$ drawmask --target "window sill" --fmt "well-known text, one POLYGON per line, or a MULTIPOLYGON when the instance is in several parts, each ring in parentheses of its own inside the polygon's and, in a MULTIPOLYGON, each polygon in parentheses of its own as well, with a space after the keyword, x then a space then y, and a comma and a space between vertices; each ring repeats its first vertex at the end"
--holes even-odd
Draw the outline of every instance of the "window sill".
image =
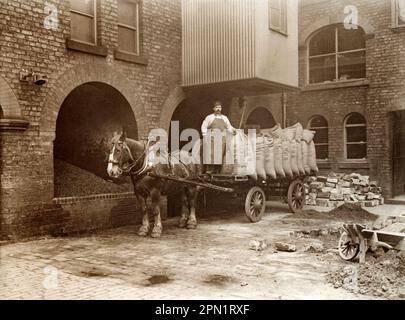
POLYGON ((87 53, 100 56, 106 57, 108 54, 108 50, 106 47, 98 45, 93 45, 84 43, 70 39, 66 39, 66 47, 71 50, 87 53))
POLYGON ((370 168, 369 164, 367 160, 357 160, 359 161, 353 160, 345 160, 345 161, 338 163, 339 170, 340 169, 368 169, 370 168))
POLYGON ((279 30, 275 28, 269 27, 269 31, 270 30, 279 34, 283 36, 288 37, 288 33, 284 31, 279 30))
POLYGON ((317 160, 317 165, 319 169, 331 169, 332 167, 330 162, 326 160, 317 160))
POLYGON ((360 79, 358 80, 349 80, 332 82, 328 83, 314 84, 309 84, 302 88, 303 91, 311 91, 326 90, 342 88, 351 87, 364 86, 368 86, 370 82, 366 79, 360 79))
POLYGON ((148 60, 145 56, 128 53, 117 50, 115 50, 114 53, 114 58, 117 60, 133 63, 142 65, 146 65, 148 64, 148 60))
POLYGON ((397 33, 405 33, 405 25, 400 25, 402 26, 395 26, 391 27, 392 32, 397 33))
POLYGON ((29 124, 30 123, 26 120, 22 118, 1 118, 0 121, 0 131, 24 131, 28 128, 29 124))

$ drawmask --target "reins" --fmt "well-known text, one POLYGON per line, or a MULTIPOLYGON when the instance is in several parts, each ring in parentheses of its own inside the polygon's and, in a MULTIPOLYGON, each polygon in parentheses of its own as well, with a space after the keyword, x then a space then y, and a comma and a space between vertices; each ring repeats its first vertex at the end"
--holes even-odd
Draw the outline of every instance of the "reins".
POLYGON ((146 143, 144 143, 144 149, 136 160, 135 159, 130 148, 128 147, 127 143, 123 142, 122 148, 126 150, 128 153, 131 162, 128 166, 124 167, 123 166, 122 160, 123 156, 122 152, 120 157, 119 161, 114 161, 110 160, 109 163, 113 164, 118 165, 120 170, 124 173, 131 176, 135 176, 144 174, 149 170, 147 162, 145 159, 148 151, 149 141, 146 143), (141 168, 137 171, 133 173, 133 169, 138 166, 141 161, 144 161, 144 163, 141 168))

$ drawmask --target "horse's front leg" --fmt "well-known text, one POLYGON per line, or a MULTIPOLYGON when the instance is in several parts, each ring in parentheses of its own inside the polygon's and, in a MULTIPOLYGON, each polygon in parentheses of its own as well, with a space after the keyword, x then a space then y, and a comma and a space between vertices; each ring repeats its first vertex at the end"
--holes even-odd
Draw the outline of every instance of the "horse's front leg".
POLYGON ((161 195, 160 190, 154 189, 151 194, 151 204, 154 217, 154 226, 151 235, 152 238, 158 238, 161 236, 162 230, 162 226, 160 208, 160 197, 161 195))
POLYGON ((197 203, 198 188, 194 187, 186 188, 186 192, 188 201, 189 213, 189 217, 187 223, 187 228, 190 229, 196 229, 197 227, 196 207, 197 203))
POLYGON ((139 230, 138 235, 142 237, 146 237, 148 235, 150 227, 149 217, 147 207, 146 198, 142 196, 138 196, 137 198, 141 209, 143 218, 142 219, 142 225, 139 230))
POLYGON ((186 228, 188 220, 189 207, 187 194, 186 193, 186 189, 184 189, 184 191, 179 195, 181 202, 181 214, 180 219, 178 225, 179 228, 186 228))

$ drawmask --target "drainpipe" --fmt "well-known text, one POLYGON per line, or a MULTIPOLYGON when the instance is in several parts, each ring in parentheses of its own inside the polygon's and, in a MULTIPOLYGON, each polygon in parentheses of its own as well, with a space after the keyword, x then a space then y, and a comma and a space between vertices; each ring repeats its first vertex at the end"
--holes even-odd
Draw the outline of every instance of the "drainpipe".
POLYGON ((282 115, 282 124, 283 128, 286 128, 287 126, 287 93, 283 92, 281 96, 282 115))
POLYGON ((239 107, 242 108, 242 113, 239 126, 239 129, 241 129, 243 124, 246 111, 247 107, 247 101, 245 97, 240 97, 239 100, 239 107))

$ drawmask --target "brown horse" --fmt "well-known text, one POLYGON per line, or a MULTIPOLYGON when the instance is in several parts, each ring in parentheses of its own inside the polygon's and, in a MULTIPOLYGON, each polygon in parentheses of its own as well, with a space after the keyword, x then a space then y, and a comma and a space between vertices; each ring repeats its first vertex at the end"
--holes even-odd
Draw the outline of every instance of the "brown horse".
POLYGON ((140 205, 143 215, 142 225, 138 234, 140 236, 147 236, 150 230, 149 211, 153 213, 154 219, 154 223, 151 236, 155 238, 160 237, 162 232, 162 224, 159 204, 161 195, 164 194, 177 195, 182 197, 183 208, 178 226, 184 228, 195 229, 197 226, 197 221, 195 209, 199 187, 191 185, 183 184, 156 177, 156 175, 167 175, 174 177, 189 179, 196 178, 200 171, 200 167, 191 161, 181 161, 187 159, 191 160, 191 155, 184 151, 168 154, 159 154, 160 161, 153 161, 157 157, 153 153, 153 147, 148 143, 127 138, 125 133, 122 134, 114 136, 107 169, 108 175, 113 178, 118 178, 123 175, 129 175, 132 181, 135 195, 140 205), (147 207, 149 197, 151 200, 151 208, 147 207))

